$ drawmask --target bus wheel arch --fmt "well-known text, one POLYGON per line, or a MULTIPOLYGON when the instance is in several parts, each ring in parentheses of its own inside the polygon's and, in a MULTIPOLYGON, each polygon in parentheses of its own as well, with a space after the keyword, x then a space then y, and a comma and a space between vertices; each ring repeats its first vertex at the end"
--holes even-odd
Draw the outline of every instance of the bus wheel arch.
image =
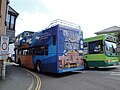
POLYGON ((40 60, 37 60, 36 63, 35 68, 37 72, 42 72, 42 65, 40 60))
POLYGON ((84 62, 84 69, 88 69, 89 67, 87 61, 84 59, 83 58, 84 62))

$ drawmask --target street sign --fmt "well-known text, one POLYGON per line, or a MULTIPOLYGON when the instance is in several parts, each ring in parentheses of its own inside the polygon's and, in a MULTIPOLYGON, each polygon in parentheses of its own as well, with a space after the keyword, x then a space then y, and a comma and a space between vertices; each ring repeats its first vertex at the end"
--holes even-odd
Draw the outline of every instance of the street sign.
POLYGON ((9 37, 4 35, 1 35, 0 38, 0 60, 2 60, 6 58, 9 52, 9 37))

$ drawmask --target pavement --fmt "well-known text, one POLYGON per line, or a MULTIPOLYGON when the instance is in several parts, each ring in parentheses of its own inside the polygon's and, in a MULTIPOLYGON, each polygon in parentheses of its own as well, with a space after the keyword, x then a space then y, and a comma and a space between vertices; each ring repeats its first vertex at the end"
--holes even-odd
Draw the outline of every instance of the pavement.
POLYGON ((6 76, 5 80, 0 80, 0 90, 30 90, 31 81, 35 81, 33 79, 33 76, 22 68, 17 67, 19 66, 14 65, 14 63, 7 63, 6 68, 6 76))

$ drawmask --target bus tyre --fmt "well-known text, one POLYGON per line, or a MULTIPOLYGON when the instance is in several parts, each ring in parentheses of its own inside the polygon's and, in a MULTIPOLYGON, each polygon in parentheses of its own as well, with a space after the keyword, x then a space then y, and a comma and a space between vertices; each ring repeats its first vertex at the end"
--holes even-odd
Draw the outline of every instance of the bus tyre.
POLYGON ((98 67, 93 67, 96 69, 98 69, 98 67))
POLYGON ((84 59, 84 69, 88 69, 89 68, 87 63, 84 59))
POLYGON ((41 66, 41 62, 39 61, 37 61, 36 66, 36 68, 37 72, 41 72, 42 70, 41 66))

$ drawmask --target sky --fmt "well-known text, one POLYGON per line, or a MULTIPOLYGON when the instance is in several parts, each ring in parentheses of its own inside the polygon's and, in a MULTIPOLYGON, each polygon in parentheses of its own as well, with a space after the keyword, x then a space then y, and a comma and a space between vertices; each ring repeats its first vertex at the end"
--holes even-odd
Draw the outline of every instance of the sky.
POLYGON ((19 14, 19 15, 16 22, 16 35, 17 35, 24 31, 40 31, 48 27, 52 21, 56 19, 60 19, 74 23, 80 25, 81 29, 83 32, 83 37, 86 38, 90 37, 95 36, 94 32, 100 31, 104 29, 108 28, 112 26, 120 26, 120 15, 119 11, 120 7, 120 0, 10 0, 10 6, 16 10, 19 14))

